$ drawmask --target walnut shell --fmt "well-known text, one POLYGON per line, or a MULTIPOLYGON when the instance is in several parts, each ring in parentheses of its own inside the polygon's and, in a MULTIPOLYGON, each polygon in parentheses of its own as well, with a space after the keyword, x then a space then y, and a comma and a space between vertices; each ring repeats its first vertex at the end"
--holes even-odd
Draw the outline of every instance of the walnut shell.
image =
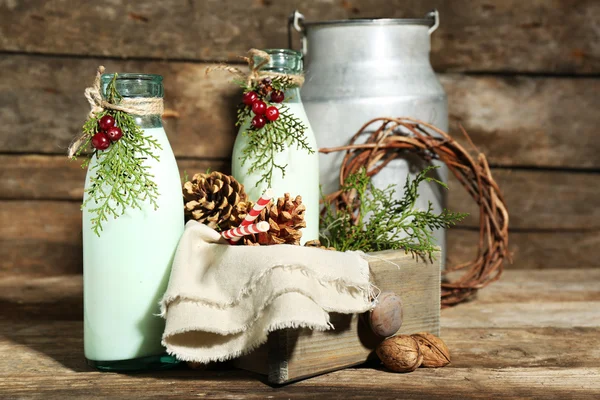
POLYGON ((395 372, 409 372, 413 371, 419 367, 424 359, 419 347, 418 341, 410 336, 406 335, 398 335, 385 340, 377 347, 376 352, 385 367, 395 372))
POLYGON ((397 333, 401 326, 403 321, 403 311, 401 297, 392 292, 384 292, 379 295, 378 302, 374 309, 370 311, 369 320, 370 326, 373 332, 379 336, 384 338, 389 337, 397 333))
POLYGON ((444 367, 450 363, 450 354, 448 349, 443 340, 429 333, 423 332, 421 333, 413 334, 412 337, 418 342, 420 350, 423 355, 423 359, 422 366, 430 368, 444 367))

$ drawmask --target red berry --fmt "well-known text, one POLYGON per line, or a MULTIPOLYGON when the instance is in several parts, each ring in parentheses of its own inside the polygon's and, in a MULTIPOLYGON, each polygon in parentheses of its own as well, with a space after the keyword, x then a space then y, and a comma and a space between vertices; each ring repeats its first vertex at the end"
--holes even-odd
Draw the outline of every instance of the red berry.
POLYGON ((274 106, 271 106, 267 108, 265 114, 266 118, 270 121, 274 121, 278 119, 279 115, 279 113, 278 108, 274 106))
POLYGON ((260 129, 265 126, 266 122, 267 122, 266 118, 262 115, 257 115, 252 119, 251 123, 254 128, 259 129, 260 129))
POLYGON ((256 100, 252 105, 252 110, 254 114, 259 115, 263 115, 266 111, 266 109, 267 107, 265 102, 261 100, 256 100))
POLYGON ((106 135, 110 140, 114 142, 120 140, 123 135, 123 134, 122 130, 118 127, 111 127, 106 131, 106 135))
POLYGON ((255 102, 258 100, 258 96, 256 92, 250 91, 252 92, 247 92, 243 94, 243 100, 242 98, 243 103, 247 105, 248 106, 252 106, 254 102, 255 102))
POLYGON ((114 126, 115 124, 115 118, 110 115, 105 115, 100 119, 99 124, 100 129, 105 131, 114 126))
POLYGON ((92 138, 92 146, 97 149, 99 150, 103 150, 107 149, 110 145, 110 141, 106 134, 102 132, 97 132, 92 138))
POLYGON ((284 93, 281 91, 277 90, 272 92, 270 98, 272 102, 279 103, 283 102, 284 98, 284 93))

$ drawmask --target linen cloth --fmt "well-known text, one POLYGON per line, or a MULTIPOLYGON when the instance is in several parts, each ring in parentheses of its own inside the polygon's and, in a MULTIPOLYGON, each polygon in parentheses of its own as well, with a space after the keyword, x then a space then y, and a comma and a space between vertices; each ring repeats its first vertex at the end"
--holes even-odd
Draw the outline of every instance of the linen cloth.
POLYGON ((227 360, 247 353, 266 341, 269 331, 288 328, 308 328, 316 330, 334 329, 329 320, 329 312, 348 313, 360 313, 371 309, 372 287, 370 283, 368 262, 357 252, 340 252, 289 245, 263 246, 232 246, 222 239, 218 232, 195 221, 189 221, 176 251, 168 287, 161 303, 161 316, 167 320, 162 342, 169 353, 184 361, 206 362, 227 360))

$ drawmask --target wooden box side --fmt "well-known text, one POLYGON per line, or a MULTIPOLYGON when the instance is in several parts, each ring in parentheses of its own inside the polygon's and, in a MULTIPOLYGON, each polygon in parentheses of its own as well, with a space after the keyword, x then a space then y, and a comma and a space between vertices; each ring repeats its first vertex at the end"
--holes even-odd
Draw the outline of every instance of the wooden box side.
MULTIPOLYGON (((305 329, 291 329, 274 332, 269 336, 268 343, 252 353, 236 361, 237 367, 268 375, 270 383, 280 384, 363 363, 372 356, 377 345, 382 339, 373 334, 361 315, 331 314, 331 321, 336 330, 321 332, 305 329)), ((381 291, 391 291, 400 295, 403 303, 404 321, 399 333, 412 333, 423 331, 439 334, 440 305, 440 272, 439 253, 433 263, 418 260, 403 251, 385 251, 371 254, 369 260, 373 281, 381 291)))

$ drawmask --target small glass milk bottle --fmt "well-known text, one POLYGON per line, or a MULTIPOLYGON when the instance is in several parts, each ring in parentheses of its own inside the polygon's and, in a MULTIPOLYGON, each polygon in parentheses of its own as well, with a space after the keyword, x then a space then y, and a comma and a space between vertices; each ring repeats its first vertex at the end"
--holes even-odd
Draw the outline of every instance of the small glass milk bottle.
MULTIPOLYGON (((146 159, 143 164, 149 167, 158 189, 157 209, 148 202, 141 202, 141 209, 127 208, 124 214, 115 219, 111 218, 104 222, 99 236, 94 233, 90 221, 95 204, 91 200, 83 209, 84 307, 84 340, 85 356, 91 366, 108 371, 154 369, 165 368, 177 363, 173 357, 167 356, 161 344, 164 322, 159 316, 159 302, 167 286, 172 260, 184 226, 180 179, 177 164, 162 124, 161 115, 134 116, 137 125, 142 128, 145 134, 158 141, 162 149, 154 149, 160 160, 146 159)), ((162 76, 141 74, 119 74, 116 81, 116 90, 125 98, 163 98, 162 76)), ((90 185, 90 178, 98 172, 93 168, 97 161, 95 155, 91 161, 86 179, 86 190, 90 185)), ((101 78, 103 96, 113 75, 104 73, 101 78)))
MULTIPOLYGON (((300 97, 300 89, 296 87, 285 91, 283 103, 296 118, 307 128, 304 132, 306 142, 313 151, 312 153, 293 144, 284 147, 283 151, 277 152, 274 158, 274 163, 281 166, 285 166, 285 175, 278 168, 273 171, 271 186, 276 198, 288 193, 293 197, 300 195, 303 203, 306 207, 305 217, 306 227, 302 229, 301 244, 319 238, 319 176, 318 151, 315 136, 309 122, 300 97)), ((262 182, 257 186, 265 171, 259 169, 249 173, 249 169, 255 160, 249 159, 242 165, 241 159, 244 149, 248 143, 248 134, 260 134, 261 130, 249 132, 251 116, 241 126, 234 146, 232 158, 232 172, 234 177, 244 185, 250 199, 254 201, 258 200, 265 190, 269 187, 268 183, 262 182)), ((265 51, 270 55, 270 60, 260 71, 269 72, 297 75, 301 74, 303 69, 302 54, 296 51, 287 49, 270 49, 265 51)), ((257 65, 261 60, 254 60, 257 65)))

